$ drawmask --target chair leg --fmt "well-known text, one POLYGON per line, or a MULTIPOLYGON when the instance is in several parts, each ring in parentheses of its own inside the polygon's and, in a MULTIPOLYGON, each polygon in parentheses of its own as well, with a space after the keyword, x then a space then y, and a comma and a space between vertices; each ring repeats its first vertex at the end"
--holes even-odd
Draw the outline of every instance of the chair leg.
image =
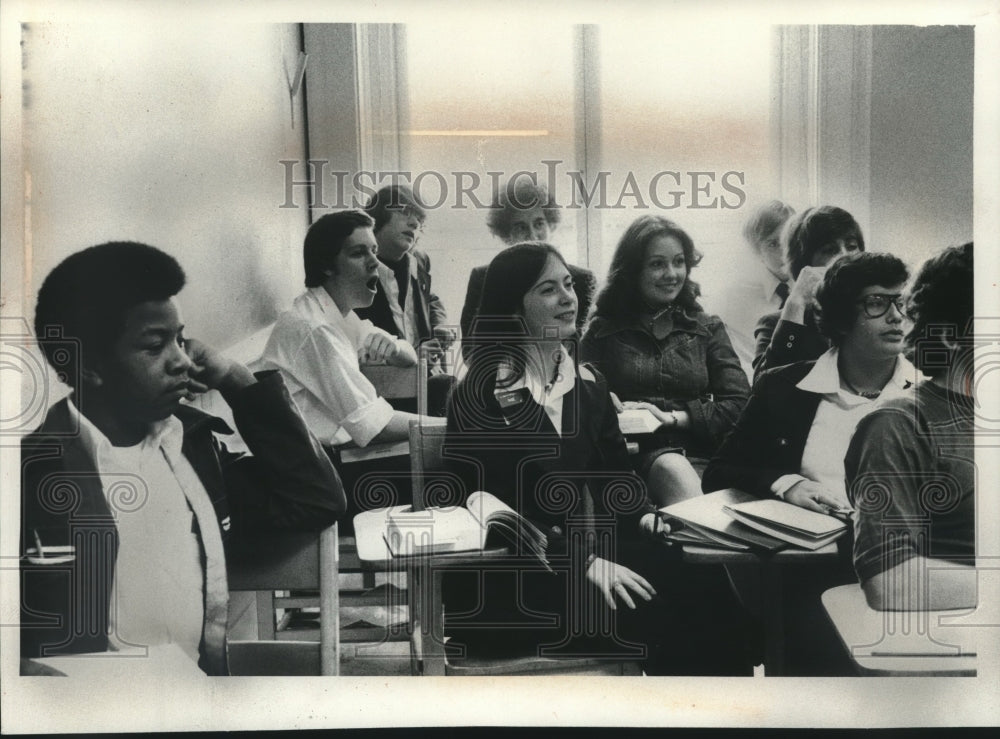
POLYGON ((362 569, 362 584, 364 590, 370 590, 376 586, 376 582, 375 571, 368 569, 362 569))
POLYGON ((258 640, 273 641, 276 637, 276 616, 273 591, 256 591, 256 604, 258 631, 258 640))

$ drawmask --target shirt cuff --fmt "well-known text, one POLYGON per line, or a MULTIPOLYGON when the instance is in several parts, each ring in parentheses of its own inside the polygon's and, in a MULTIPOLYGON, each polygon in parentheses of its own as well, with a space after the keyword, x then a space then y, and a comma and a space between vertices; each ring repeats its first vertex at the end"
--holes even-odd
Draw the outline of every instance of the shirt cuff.
POLYGON ((378 397, 370 403, 357 409, 342 421, 342 426, 357 446, 365 447, 388 425, 395 412, 391 405, 384 398, 378 397))
POLYGON ((799 474, 787 474, 781 476, 771 484, 770 489, 773 494, 778 498, 783 500, 785 495, 796 483, 809 479, 799 474))

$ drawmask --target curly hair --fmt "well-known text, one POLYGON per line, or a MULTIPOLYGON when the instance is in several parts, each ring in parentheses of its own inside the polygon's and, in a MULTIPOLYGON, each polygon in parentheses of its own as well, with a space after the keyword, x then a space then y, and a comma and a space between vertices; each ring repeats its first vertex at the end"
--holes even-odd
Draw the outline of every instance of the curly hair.
POLYGON ((179 293, 186 281, 185 273, 175 258, 152 246, 135 242, 109 242, 87 248, 68 256, 47 275, 38 293, 34 322, 35 333, 46 359, 68 384, 75 385, 80 376, 81 354, 98 357, 107 355, 124 330, 127 310, 147 301, 164 301, 179 293), (66 351, 66 342, 58 339, 78 340, 78 351, 66 351))
POLYGON ((847 211, 835 206, 820 206, 807 209, 789 219, 782 233, 782 241, 787 265, 792 279, 796 279, 803 268, 809 266, 816 252, 832 241, 853 236, 857 239, 860 251, 864 251, 865 247, 862 233, 860 227, 852 215, 847 211))
POLYGON ((930 377, 940 377, 948 371, 950 363, 942 363, 940 357, 954 358, 954 343, 950 349, 943 341, 944 336, 961 346, 969 346, 973 338, 974 292, 974 252, 973 241, 959 246, 949 247, 923 264, 912 284, 907 299, 907 314, 912 322, 912 328, 905 338, 906 354, 916 367, 930 377))
POLYGON ((551 198, 545 186, 527 178, 515 177, 506 183, 506 187, 495 195, 490 212, 487 217, 487 226, 492 234, 505 242, 509 238, 515 214, 519 211, 529 211, 540 206, 550 229, 554 229, 560 222, 561 215, 558 207, 551 198))
POLYGON ((649 245, 655 238, 666 236, 676 238, 681 245, 688 270, 688 276, 675 301, 680 307, 701 310, 696 298, 700 295, 700 286, 690 278, 691 270, 701 262, 702 255, 695 247, 692 239, 682 228, 672 221, 660 215, 644 215, 635 220, 624 233, 617 246, 610 267, 606 285, 597 298, 595 315, 611 318, 631 320, 637 317, 643 309, 642 298, 637 288, 649 245))
POLYGON ((374 229, 376 233, 388 222, 393 211, 398 211, 405 206, 411 206, 415 211, 421 224, 426 220, 426 210, 410 188, 405 185, 387 185, 378 190, 364 207, 364 211, 374 220, 374 229))
POLYGON ((862 252, 840 257, 827 269, 823 281, 817 290, 815 298, 817 309, 817 328, 834 346, 839 346, 844 336, 855 325, 858 315, 857 301, 864 289, 873 286, 891 287, 905 283, 909 276, 909 272, 905 264, 895 256, 885 253, 868 253, 862 252))
POLYGON ((375 222, 368 214, 359 210, 347 210, 324 215, 311 225, 304 240, 303 255, 306 287, 317 287, 323 284, 327 277, 326 271, 332 268, 345 241, 357 228, 372 228, 375 222))

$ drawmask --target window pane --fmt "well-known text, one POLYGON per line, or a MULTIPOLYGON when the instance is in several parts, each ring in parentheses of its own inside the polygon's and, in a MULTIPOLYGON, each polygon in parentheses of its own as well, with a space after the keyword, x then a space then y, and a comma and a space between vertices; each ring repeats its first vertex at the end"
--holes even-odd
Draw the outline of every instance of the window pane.
MULTIPOLYGON (((470 195, 459 195, 456 180, 460 171, 465 188, 478 179, 480 184, 471 191, 485 205, 489 206, 497 179, 502 184, 519 169, 539 173, 540 181, 548 183, 545 160, 561 160, 560 173, 570 166, 574 152, 572 27, 528 22, 521 24, 449 24, 437 18, 431 23, 406 25, 407 67, 409 107, 408 168, 417 177, 423 172, 441 173, 447 193, 446 201, 429 213, 426 230, 418 246, 431 255, 436 291, 445 303, 451 321, 457 324, 471 268, 488 262, 503 246, 486 228, 487 209, 478 207, 470 195)), ((575 219, 569 211, 550 240, 570 259, 576 258, 575 219)), ((440 198, 443 183, 437 176, 425 175, 419 183, 419 195, 433 206, 440 198)))
POLYGON ((658 213, 673 219, 690 234, 706 258, 692 276, 702 285, 705 308, 712 310, 713 297, 732 279, 749 256, 741 240, 741 226, 757 202, 771 198, 768 143, 770 27, 766 24, 719 25, 702 21, 695 23, 604 24, 600 30, 603 109, 603 169, 609 171, 608 204, 626 206, 602 210, 601 261, 608 266, 617 241, 630 222, 643 213, 658 213), (630 195, 619 198, 630 174, 634 175, 642 201, 630 195), (740 203, 739 190, 748 196, 742 207, 726 208, 740 203), (656 176, 660 171, 678 172, 679 178, 669 175, 656 176), (734 191, 724 188, 724 178, 734 191))

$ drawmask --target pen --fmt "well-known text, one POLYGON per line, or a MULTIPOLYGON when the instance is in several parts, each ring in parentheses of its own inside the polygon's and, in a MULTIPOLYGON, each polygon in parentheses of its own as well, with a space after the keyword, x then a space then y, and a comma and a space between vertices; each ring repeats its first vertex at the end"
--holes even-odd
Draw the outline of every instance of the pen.
POLYGON ((38 532, 37 528, 33 529, 34 540, 36 544, 37 553, 39 558, 44 558, 44 553, 41 540, 38 532))

